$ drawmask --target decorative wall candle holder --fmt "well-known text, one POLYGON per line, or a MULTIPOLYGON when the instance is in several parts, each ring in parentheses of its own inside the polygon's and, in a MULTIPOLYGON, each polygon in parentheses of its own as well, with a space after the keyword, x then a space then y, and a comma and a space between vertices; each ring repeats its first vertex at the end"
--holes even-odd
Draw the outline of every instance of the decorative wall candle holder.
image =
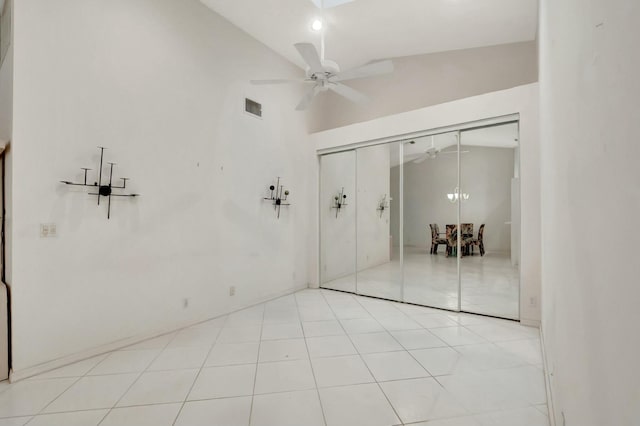
POLYGON ((271 201, 277 214, 278 219, 280 215, 280 210, 282 206, 288 206, 291 204, 285 202, 290 194, 290 190, 284 190, 283 185, 280 185, 280 177, 277 177, 277 181, 276 185, 270 185, 269 188, 270 192, 270 196, 264 198, 264 200, 271 201))
POLYGON ((380 217, 382 218, 384 211, 389 209, 389 200, 387 200, 387 195, 385 194, 380 201, 376 210, 380 212, 380 217))
POLYGON ((336 219, 338 216, 338 214, 341 209, 348 205, 346 201, 347 197, 347 196, 344 192, 344 187, 342 187, 341 191, 335 196, 334 197, 332 209, 336 209, 336 219))
POLYGON ((84 183, 76 183, 69 181, 59 181, 62 183, 67 185, 88 187, 96 190, 97 192, 90 192, 87 194, 97 196, 97 203, 99 206, 101 197, 107 197, 108 201, 107 216, 108 220, 110 216, 111 197, 136 197, 140 194, 132 193, 130 194, 114 193, 113 190, 124 190, 126 187, 126 183, 129 178, 120 178, 122 181, 122 186, 117 186, 112 184, 113 174, 114 167, 117 163, 107 162, 110 166, 108 183, 103 184, 102 180, 103 160, 105 147, 98 147, 100 150, 100 162, 98 176, 98 180, 92 184, 87 182, 88 171, 93 170, 89 168, 81 168, 84 172, 84 183))

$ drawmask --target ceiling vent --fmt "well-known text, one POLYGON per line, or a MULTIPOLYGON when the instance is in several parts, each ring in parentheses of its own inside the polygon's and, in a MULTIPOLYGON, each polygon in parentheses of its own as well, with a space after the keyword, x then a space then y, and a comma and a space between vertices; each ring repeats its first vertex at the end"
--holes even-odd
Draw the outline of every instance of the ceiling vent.
POLYGON ((258 117, 262 117, 262 105, 259 103, 248 98, 245 98, 245 111, 250 114, 258 117))

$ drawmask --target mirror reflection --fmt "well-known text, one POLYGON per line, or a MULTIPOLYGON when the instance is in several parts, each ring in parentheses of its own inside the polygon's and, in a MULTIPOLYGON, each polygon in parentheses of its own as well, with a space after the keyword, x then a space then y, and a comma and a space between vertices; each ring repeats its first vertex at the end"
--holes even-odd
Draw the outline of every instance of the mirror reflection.
POLYGON ((418 304, 453 310, 458 310, 457 225, 458 219, 456 186, 458 182, 457 132, 453 132, 406 141, 403 146, 403 168, 395 173, 396 177, 403 173, 404 277, 404 287, 405 301, 418 304))
POLYGON ((463 311, 517 319, 519 315, 519 188, 519 162, 518 127, 516 123, 461 132, 461 161, 461 189, 467 196, 462 196, 460 205, 463 255, 461 262, 461 307, 463 311))
POLYGON ((392 178, 392 168, 399 165, 399 143, 372 146, 357 149, 357 264, 358 268, 357 281, 358 293, 393 300, 402 300, 402 294, 400 256, 400 241, 396 231, 395 239, 393 229, 399 229, 399 211, 396 196, 400 182, 392 178))
POLYGON ((321 156, 320 162, 320 238, 321 242, 320 263, 320 282, 322 287, 356 293, 356 207, 355 203, 356 185, 356 163, 355 150, 321 156))

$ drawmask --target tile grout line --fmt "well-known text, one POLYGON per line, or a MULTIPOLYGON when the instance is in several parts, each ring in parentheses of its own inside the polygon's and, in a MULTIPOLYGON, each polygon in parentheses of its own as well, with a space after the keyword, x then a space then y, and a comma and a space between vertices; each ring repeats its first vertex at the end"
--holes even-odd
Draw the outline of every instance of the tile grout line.
POLYGON ((259 362, 260 358, 260 351, 262 340, 262 336, 264 329, 264 321, 266 313, 266 302, 262 304, 263 308, 262 316, 262 320, 260 324, 260 334, 258 342, 258 348, 256 361, 255 366, 254 380, 249 413, 249 417, 248 426, 252 425, 251 424, 253 413, 253 408, 255 396, 255 392, 257 380, 259 362))
MULTIPOLYGON (((226 315, 223 323, 219 328, 213 341, 210 346, 208 351, 203 360, 194 380, 185 396, 173 422, 172 421, 172 426, 174 426, 178 420, 187 401, 202 371, 205 367, 207 360, 216 344, 219 337, 222 331, 226 325, 229 317, 229 315, 226 315)), ((219 316, 215 319, 220 318, 219 316)))
POLYGON ((309 361, 309 365, 311 370, 314 381, 315 387, 316 392, 320 406, 323 419, 324 425, 327 426, 327 422, 325 413, 320 394, 316 376, 310 354, 304 329, 303 322, 301 317, 297 298, 295 293, 293 294, 296 306, 296 310, 298 313, 299 323, 302 331, 303 339, 307 353, 309 361))
MULTIPOLYGON (((347 332, 339 318, 336 316, 338 322, 342 328, 345 334, 355 349, 358 356, 369 372, 369 373, 374 380, 380 391, 384 396, 397 418, 402 424, 402 420, 399 415, 395 408, 387 396, 384 392, 380 384, 361 354, 358 350, 350 336, 347 332)), ((324 294, 322 295, 335 317, 335 312, 333 308, 326 298, 324 294)), ((355 301, 361 306, 362 306, 357 300, 355 301)), ((352 295, 351 298, 355 299, 352 295)))

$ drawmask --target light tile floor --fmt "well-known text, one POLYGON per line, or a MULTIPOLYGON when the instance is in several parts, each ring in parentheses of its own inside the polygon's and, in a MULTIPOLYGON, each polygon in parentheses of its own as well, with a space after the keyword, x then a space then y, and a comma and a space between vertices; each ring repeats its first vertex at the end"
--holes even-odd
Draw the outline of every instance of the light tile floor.
POLYGON ((0 383, 0 426, 14 425, 45 426, 92 426, 96 425, 143 426, 257 425, 266 426, 385 426, 406 424, 428 426, 549 426, 538 331, 512 322, 396 303, 327 290, 305 290, 269 302, 13 384, 0 383))

